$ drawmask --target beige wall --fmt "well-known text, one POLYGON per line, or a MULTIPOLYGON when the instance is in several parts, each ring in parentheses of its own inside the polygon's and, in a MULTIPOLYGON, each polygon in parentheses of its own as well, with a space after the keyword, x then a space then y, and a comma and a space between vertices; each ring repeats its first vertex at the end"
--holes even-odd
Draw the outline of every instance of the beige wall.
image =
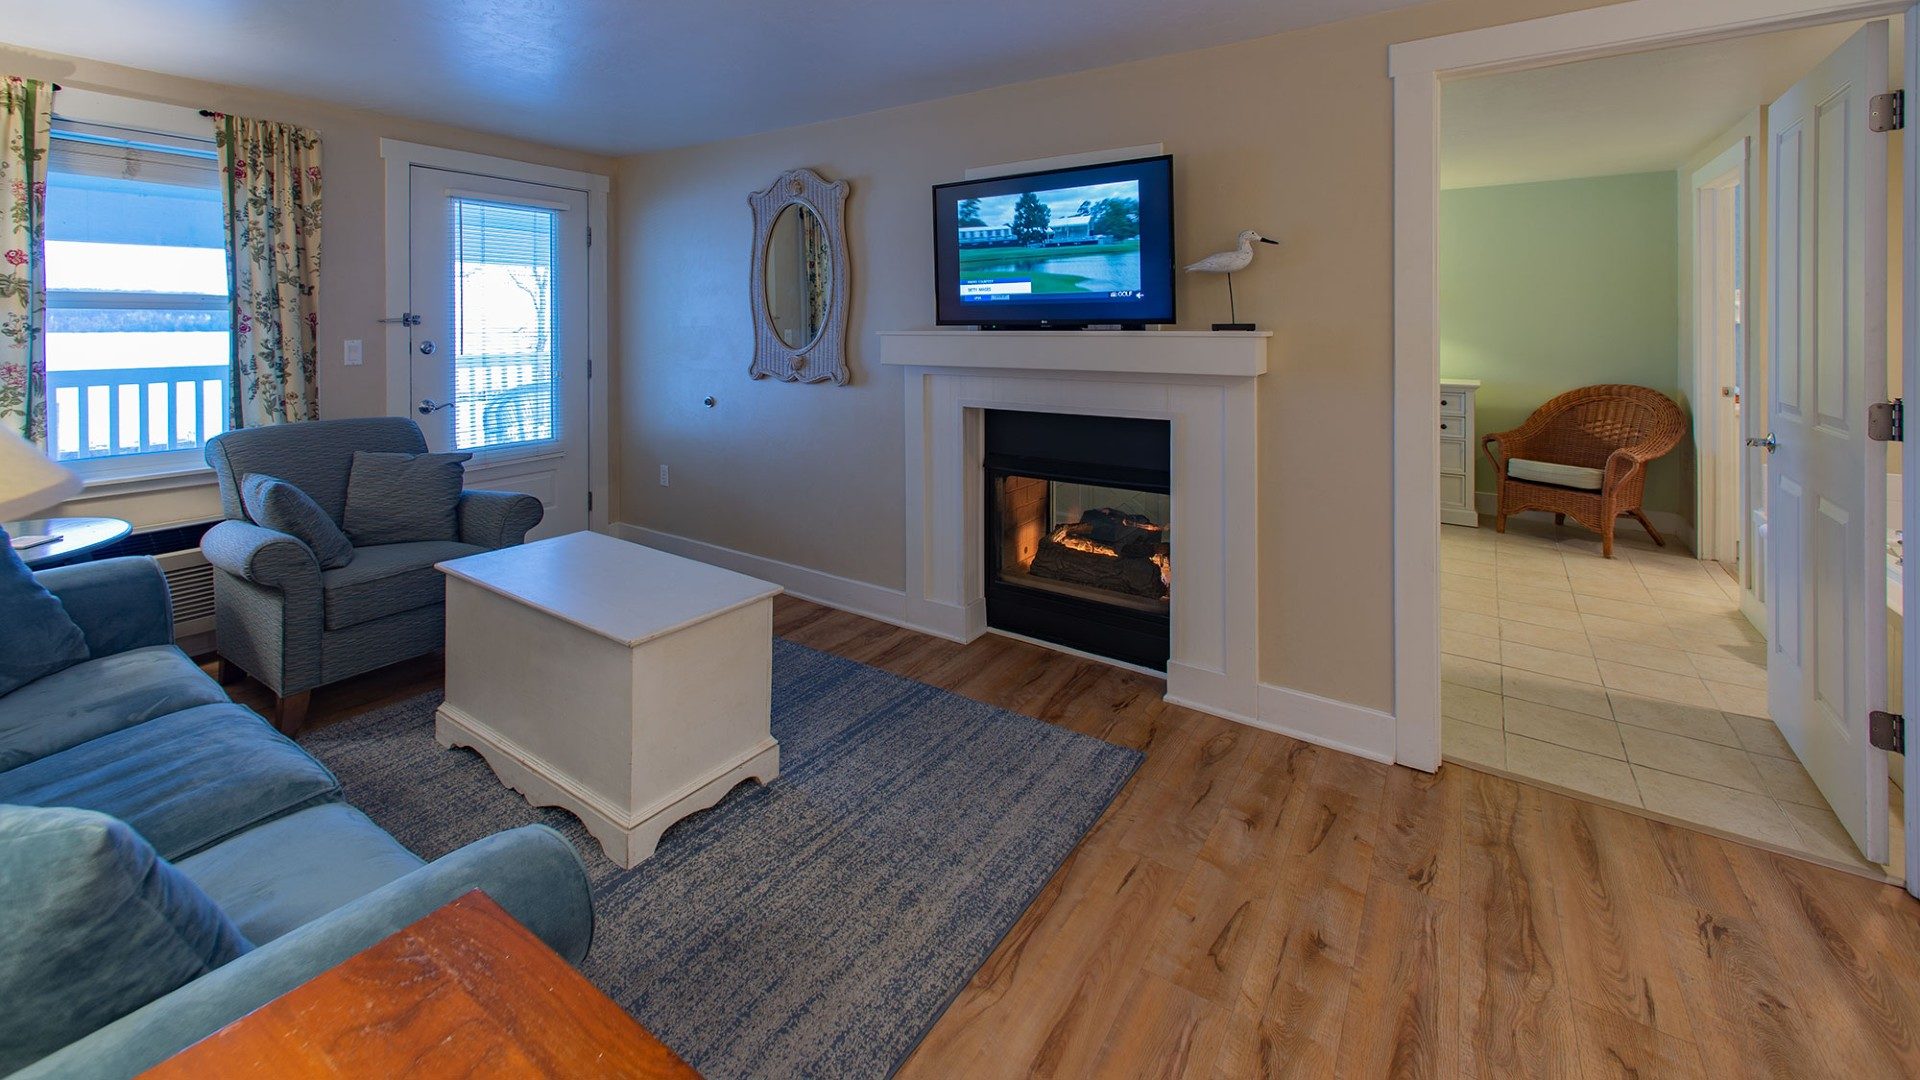
MULTIPOLYGON (((619 180, 621 352, 616 459, 624 465, 615 518, 896 589, 903 585, 902 381, 877 365, 876 331, 932 324, 930 185, 958 178, 971 166, 1162 141, 1176 160, 1178 257, 1185 262, 1226 246, 1238 230, 1255 227, 1281 240, 1235 281, 1242 315, 1273 331, 1271 368, 1261 387, 1261 672, 1263 680, 1379 709, 1391 708, 1391 85, 1386 73, 1388 44, 1595 5, 1585 0, 1449 0, 1411 10, 622 162, 619 180), (748 194, 795 165, 851 181, 852 387, 749 382, 748 194), (658 465, 672 466, 672 487, 657 486, 658 465)), ((1200 328, 1227 315, 1222 283, 1208 278, 1180 285, 1181 324, 1200 328)))
MULTIPOLYGON (((385 411, 387 361, 383 328, 374 320, 385 316, 384 175, 378 140, 388 138, 531 161, 565 168, 612 174, 613 160, 463 130, 66 57, 56 57, 0 45, 0 72, 56 81, 63 86, 296 123, 315 128, 322 138, 326 181, 321 293, 319 382, 323 417, 373 416, 385 411), (364 365, 356 368, 342 364, 343 341, 350 337, 364 340, 364 365)), ((217 499, 205 485, 196 488, 78 501, 62 509, 69 513, 103 513, 126 517, 142 526, 218 517, 217 499)))

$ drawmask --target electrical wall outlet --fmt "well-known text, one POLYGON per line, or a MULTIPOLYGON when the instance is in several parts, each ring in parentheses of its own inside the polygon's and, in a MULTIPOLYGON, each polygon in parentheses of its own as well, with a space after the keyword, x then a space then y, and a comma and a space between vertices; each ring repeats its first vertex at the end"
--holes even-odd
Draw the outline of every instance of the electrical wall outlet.
POLYGON ((363 362, 363 344, 361 339, 347 339, 344 343, 343 358, 345 366, 361 366, 363 362))
POLYGON ((659 468, 659 482, 660 486, 665 487, 670 486, 670 480, 669 467, 665 464, 661 464, 659 468))

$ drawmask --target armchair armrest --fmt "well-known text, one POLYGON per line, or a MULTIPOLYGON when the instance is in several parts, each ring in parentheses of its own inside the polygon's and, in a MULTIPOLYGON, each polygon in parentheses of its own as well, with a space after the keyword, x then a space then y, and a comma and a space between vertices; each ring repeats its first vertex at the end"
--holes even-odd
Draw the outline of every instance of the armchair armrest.
POLYGON ((554 830, 536 824, 478 840, 351 903, 254 950, 14 1074, 14 1080, 71 1076, 131 1077, 359 953, 471 890, 480 889, 572 964, 584 958, 591 939, 592 911, 584 865, 570 843, 554 830))
POLYGON ((201 548, 208 561, 216 567, 254 584, 274 588, 307 582, 318 588, 319 564, 316 556, 307 545, 290 535, 238 520, 227 520, 216 525, 202 537, 201 548))
POLYGON ((1507 462, 1516 457, 1524 455, 1521 440, 1522 431, 1517 430, 1482 435, 1480 441, 1483 452, 1493 466, 1496 477, 1504 480, 1507 472, 1507 462))
POLYGON ((524 543, 526 533, 539 524, 544 515, 544 508, 537 497, 519 493, 478 490, 469 490, 462 494, 457 507, 459 536, 462 542, 493 549, 524 543))
POLYGON ((1659 455, 1638 447, 1621 447, 1612 452, 1605 463, 1603 475, 1603 491, 1611 491, 1630 478, 1636 470, 1644 469, 1646 463, 1659 455))
POLYGON ((106 559, 43 570, 33 576, 60 600, 72 620, 82 628, 91 657, 98 658, 137 648, 174 643, 169 587, 156 561, 148 556, 106 559))

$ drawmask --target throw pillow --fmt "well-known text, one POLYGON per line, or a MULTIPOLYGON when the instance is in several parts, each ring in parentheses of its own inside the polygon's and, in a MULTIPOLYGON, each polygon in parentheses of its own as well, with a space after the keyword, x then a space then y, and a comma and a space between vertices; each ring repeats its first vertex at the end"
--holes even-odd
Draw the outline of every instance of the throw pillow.
POLYGON ((61 807, 0 806, 0 1002, 0 1074, 13 1072, 242 955, 253 948, 224 913, 196 884, 165 860, 125 822, 97 812, 61 807))
POLYGON ((29 683, 91 658, 84 634, 57 597, 40 585, 15 551, 5 530, 0 528, 0 695, 8 694, 29 683))
POLYGON ((473 456, 467 453, 435 453, 417 454, 355 451, 350 469, 344 518, 345 530, 355 546, 458 539, 457 509, 463 487, 463 463, 473 456))
POLYGON ((347 537, 322 508, 303 491, 291 483, 263 474, 246 474, 241 481, 241 502, 248 516, 258 525, 294 536, 313 550, 322 569, 333 569, 347 565, 353 557, 353 547, 347 537))

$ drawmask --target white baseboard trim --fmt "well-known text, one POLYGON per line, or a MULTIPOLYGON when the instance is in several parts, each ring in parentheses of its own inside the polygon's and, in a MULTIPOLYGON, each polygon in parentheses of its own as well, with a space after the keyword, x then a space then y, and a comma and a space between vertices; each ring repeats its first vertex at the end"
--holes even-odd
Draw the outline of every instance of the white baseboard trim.
POLYGON ((1171 660, 1166 671, 1167 690, 1163 697, 1169 702, 1191 708, 1240 723, 1257 726, 1258 692, 1256 680, 1248 677, 1234 678, 1221 671, 1171 660))
MULTIPOLYGON (((1649 516, 1653 523, 1670 545, 1677 544, 1690 553, 1697 551, 1693 526, 1678 514, 1665 511, 1649 511, 1649 516)), ((1476 493, 1476 506, 1481 514, 1490 517, 1497 512, 1497 498, 1496 493, 1481 491, 1476 493)), ((1626 520, 1616 527, 1634 531, 1639 528, 1638 523, 1630 520, 1626 520)), ((1526 515, 1545 516, 1546 511, 1525 511, 1526 515)))
POLYGON ((794 596, 905 628, 946 637, 940 628, 918 625, 907 617, 907 601, 904 591, 871 584, 628 523, 614 523, 613 534, 628 541, 725 568, 778 584, 794 596))
MULTIPOLYGON (((1395 721, 1391 714, 1271 684, 1248 688, 1213 672, 1173 665, 1166 701, 1229 720, 1388 764, 1394 761, 1395 721)), ((612 534, 626 540, 777 583, 797 597, 901 627, 965 643, 980 634, 972 629, 969 609, 943 605, 925 621, 910 618, 906 593, 628 523, 613 523, 612 534)))
POLYGON ((1257 719, 1243 722, 1314 744, 1382 763, 1395 763, 1396 719, 1390 713, 1324 697, 1285 687, 1264 683, 1259 686, 1259 710, 1257 719))

